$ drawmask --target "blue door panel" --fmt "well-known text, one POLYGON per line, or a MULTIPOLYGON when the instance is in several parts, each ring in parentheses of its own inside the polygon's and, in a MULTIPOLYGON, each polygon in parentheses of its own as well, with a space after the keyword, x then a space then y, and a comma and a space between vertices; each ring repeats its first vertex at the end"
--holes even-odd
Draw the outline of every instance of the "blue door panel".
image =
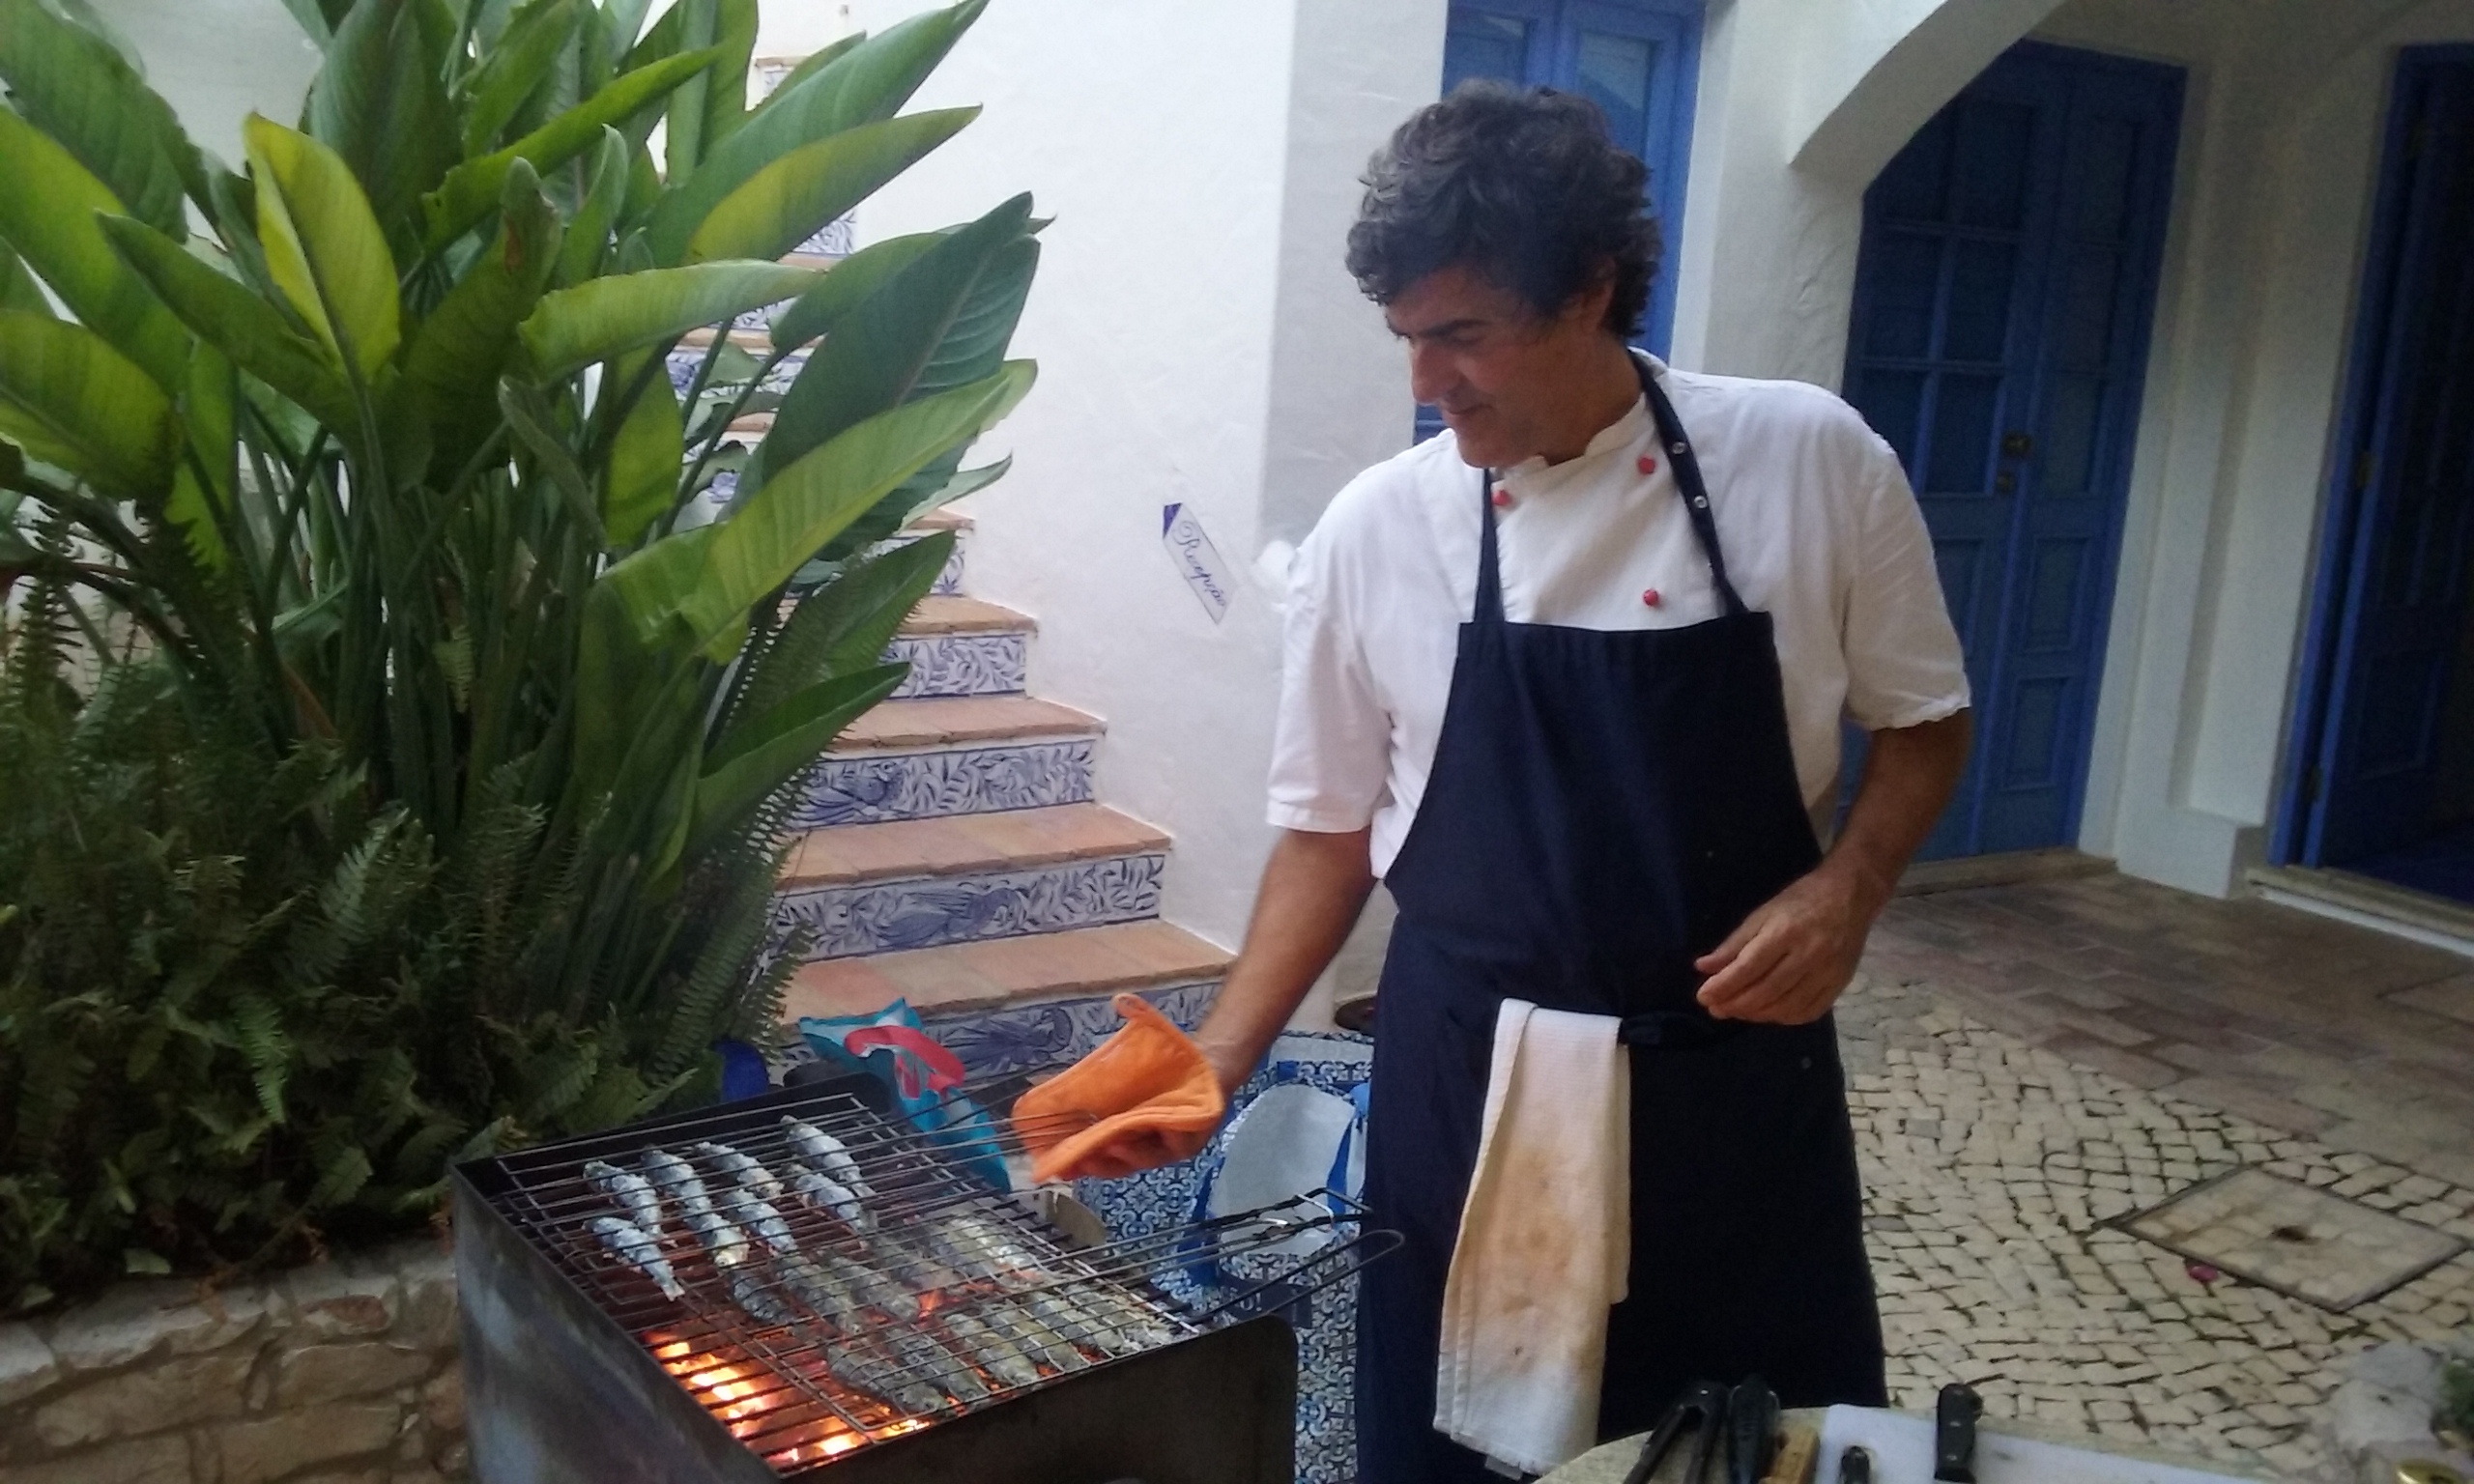
POLYGON ((1977 748, 1965 782, 1924 854, 1939 857, 2060 844, 2075 837, 2162 232, 2181 80, 2178 71, 2036 43, 2012 48, 1919 131, 1868 190, 1846 384, 1849 397, 1898 453, 1925 514, 1976 697, 1977 748))
POLYGON ((2339 548, 2345 579, 2324 718, 2309 755, 2324 784, 2306 817, 2301 854, 2306 863, 2339 865, 2410 845, 2436 825, 2446 701, 2466 622, 2468 572, 2474 568, 2474 58, 2409 57, 2402 63, 2372 295, 2365 299, 2369 334, 2358 363, 2352 488, 2341 491, 2340 505, 2352 519, 2339 548))

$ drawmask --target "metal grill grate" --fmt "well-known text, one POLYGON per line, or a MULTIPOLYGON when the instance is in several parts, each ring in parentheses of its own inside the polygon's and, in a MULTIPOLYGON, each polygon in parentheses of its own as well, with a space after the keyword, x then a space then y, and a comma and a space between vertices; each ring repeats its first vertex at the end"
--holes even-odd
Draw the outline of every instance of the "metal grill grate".
MULTIPOLYGON (((797 1473, 1092 1367, 1159 1348, 1335 1281, 1374 1254, 1353 1206, 1320 1192, 1288 1206, 1231 1215, 1134 1241, 1081 1247, 967 1173, 977 1155, 1021 1159, 1010 1130, 989 1132, 978 1146, 940 1142, 844 1090, 748 1115, 724 1107, 708 1118, 578 1140, 504 1158, 490 1206, 630 1335, 745 1448, 779 1473, 797 1473), (1277 1267, 1280 1274, 1198 1314, 1172 1303, 1149 1282, 1153 1274, 1197 1262, 1311 1246, 1318 1231, 1323 1244, 1277 1267)), ((987 1106, 1005 1107, 1018 1084, 970 1090, 987 1106)))

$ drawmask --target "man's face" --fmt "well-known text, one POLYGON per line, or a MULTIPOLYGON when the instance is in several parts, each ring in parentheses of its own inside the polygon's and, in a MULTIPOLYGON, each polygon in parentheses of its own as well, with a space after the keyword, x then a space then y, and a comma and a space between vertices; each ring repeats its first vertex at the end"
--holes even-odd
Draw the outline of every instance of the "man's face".
POLYGON ((1461 456, 1474 467, 1505 468, 1548 450, 1597 363, 1593 354, 1607 334, 1603 323, 1611 289, 1603 284, 1585 290, 1551 318, 1538 315, 1519 296, 1462 265, 1437 271, 1400 292, 1386 308, 1387 324, 1410 347, 1412 388, 1417 401, 1436 406, 1458 438, 1461 456))

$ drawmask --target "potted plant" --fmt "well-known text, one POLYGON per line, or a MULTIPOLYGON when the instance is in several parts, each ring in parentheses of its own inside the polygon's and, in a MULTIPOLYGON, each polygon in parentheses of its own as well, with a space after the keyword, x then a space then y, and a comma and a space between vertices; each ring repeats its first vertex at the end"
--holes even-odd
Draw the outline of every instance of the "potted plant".
POLYGON ((749 107, 756 0, 679 0, 647 27, 643 0, 292 0, 325 55, 297 127, 252 116, 237 167, 210 158, 74 0, 0 0, 0 1306, 29 1304, 129 1270, 209 1271, 279 1261, 427 1219, 449 1159, 715 1096, 717 1039, 768 1033, 789 963, 768 915, 788 799, 813 757, 902 679, 884 644, 943 564, 950 537, 888 542, 914 516, 1002 472, 961 468, 964 449, 1026 393, 1033 368, 1003 357, 1038 257, 1027 197, 954 229, 880 242, 825 271, 778 260, 969 122, 975 109, 897 112, 985 4, 970 0, 820 52, 749 107), (706 329, 769 315, 767 352, 706 329), (750 446, 729 429, 760 410, 773 422, 750 446))

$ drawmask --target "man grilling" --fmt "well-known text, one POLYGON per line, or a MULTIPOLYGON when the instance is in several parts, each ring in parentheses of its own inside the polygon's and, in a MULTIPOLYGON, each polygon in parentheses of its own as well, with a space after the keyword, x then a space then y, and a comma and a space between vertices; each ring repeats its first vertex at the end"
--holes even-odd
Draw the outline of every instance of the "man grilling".
MULTIPOLYGON (((1365 1198, 1407 1244, 1362 1277, 1357 1430, 1366 1484, 1473 1479, 1546 1467, 1591 1440, 1639 1430, 1691 1380, 1766 1377, 1787 1406, 1884 1402, 1882 1340, 1860 1236, 1860 1195, 1830 1013, 1897 878, 1952 792, 1969 744, 1969 689, 1921 516, 1893 453, 1841 400, 1811 385, 1681 373, 1630 349, 1660 251, 1638 160, 1613 145, 1595 107, 1576 97, 1476 82, 1412 117, 1372 162, 1347 265, 1410 351, 1413 389, 1450 430, 1363 473, 1336 498, 1297 558, 1270 795, 1277 841, 1242 953, 1197 1042, 1223 1098, 1250 1075, 1383 879, 1400 909, 1380 985, 1365 1198), (1859 789, 1829 849, 1843 716, 1872 733, 1859 789), (1572 1356, 1598 1384, 1526 1444, 1572 1356), (1613 1233, 1607 1292, 1559 1311, 1613 1233)), ((1143 1131, 1141 1121, 1078 1158, 1080 1173, 1117 1173, 1194 1152, 1200 1132, 1143 1131)))

